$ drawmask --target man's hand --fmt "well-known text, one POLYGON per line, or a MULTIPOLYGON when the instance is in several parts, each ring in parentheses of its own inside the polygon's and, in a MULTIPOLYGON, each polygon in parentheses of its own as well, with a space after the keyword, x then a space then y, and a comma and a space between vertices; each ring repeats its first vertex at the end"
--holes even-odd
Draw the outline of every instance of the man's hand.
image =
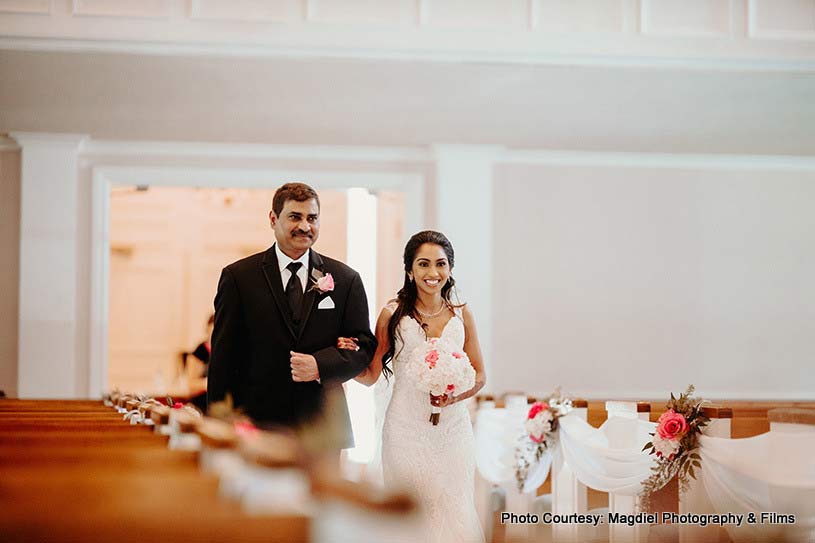
POLYGON ((359 350, 358 342, 358 338, 353 338, 339 337, 337 341, 337 348, 342 349, 355 351, 359 350))
POLYGON ((315 358, 311 355, 290 351, 291 358, 290 363, 293 382, 309 382, 319 379, 319 369, 315 358))

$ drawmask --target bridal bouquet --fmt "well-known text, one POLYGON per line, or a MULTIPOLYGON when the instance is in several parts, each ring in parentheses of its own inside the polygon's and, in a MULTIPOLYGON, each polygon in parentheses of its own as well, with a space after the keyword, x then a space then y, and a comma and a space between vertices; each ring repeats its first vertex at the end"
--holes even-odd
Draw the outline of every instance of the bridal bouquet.
POLYGON ((445 341, 433 338, 428 340, 415 349, 409 358, 406 368, 407 372, 412 375, 418 389, 430 394, 431 412, 430 422, 434 425, 438 424, 440 418, 441 408, 439 404, 446 400, 446 396, 451 395, 458 391, 467 391, 475 385, 475 372, 465 352, 456 350, 445 341))

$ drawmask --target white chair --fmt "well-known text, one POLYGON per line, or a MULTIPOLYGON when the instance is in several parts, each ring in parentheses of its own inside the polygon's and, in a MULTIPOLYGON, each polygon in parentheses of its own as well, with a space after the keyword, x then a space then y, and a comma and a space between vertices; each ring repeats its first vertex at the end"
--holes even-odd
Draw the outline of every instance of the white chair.
MULTIPOLYGON (((476 498, 477 508, 482 520, 482 527, 488 541, 493 537, 493 526, 496 516, 505 511, 520 514, 531 512, 535 496, 518 491, 514 470, 515 460, 515 451, 519 438, 524 432, 523 428, 527 413, 529 397, 522 393, 512 393, 504 395, 504 408, 496 408, 491 401, 481 401, 476 416, 475 430, 477 453, 476 498)), ((506 539, 524 539, 528 537, 528 526, 519 524, 507 524, 503 526, 506 539)))
MULTIPOLYGON (((561 418, 560 443, 553 475, 553 508, 555 514, 564 515, 586 513, 586 486, 609 493, 609 511, 622 514, 631 514, 636 512, 639 491, 642 483, 650 474, 653 458, 642 452, 642 447, 656 426, 648 421, 650 408, 647 403, 609 401, 606 405, 609 419, 599 428, 593 428, 584 420, 568 416, 561 418)), ((589 532, 588 527, 571 524, 554 524, 553 531, 556 541, 581 541, 589 537, 602 536, 601 531, 607 528, 609 541, 637 541, 647 536, 647 527, 620 524, 599 526, 589 532)))
MULTIPOLYGON (((552 499, 551 508, 552 514, 563 515, 574 513, 583 513, 587 511, 587 487, 581 483, 574 472, 565 460, 563 454, 556 454, 553 461, 551 477, 552 499)), ((569 524, 556 524, 552 526, 553 537, 558 541, 577 541, 579 525, 569 524)), ((567 416, 575 417, 587 422, 588 414, 588 402, 581 400, 573 403, 574 410, 567 416)))
MULTIPOLYGON (((610 401, 605 403, 608 416, 607 422, 603 427, 609 440, 609 447, 620 449, 641 449, 644 444, 638 430, 640 425, 635 424, 636 420, 649 421, 651 408, 650 404, 643 402, 628 402, 610 401)), ((637 523, 633 526, 617 523, 609 526, 609 543, 643 541, 647 536, 648 527, 637 523)), ((629 515, 638 512, 638 496, 634 495, 609 492, 609 512, 618 513, 629 515)))

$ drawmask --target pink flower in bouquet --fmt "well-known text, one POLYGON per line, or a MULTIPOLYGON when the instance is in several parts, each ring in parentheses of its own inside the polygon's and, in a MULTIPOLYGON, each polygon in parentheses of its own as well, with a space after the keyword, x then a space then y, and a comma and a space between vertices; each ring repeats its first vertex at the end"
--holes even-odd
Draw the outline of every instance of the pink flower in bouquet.
POLYGON ((661 415, 658 420, 657 433, 664 440, 679 440, 688 432, 688 425, 685 418, 682 414, 676 413, 672 408, 661 415))
POLYGON ((434 349, 429 352, 425 357, 425 361, 429 366, 430 368, 434 368, 439 359, 439 355, 438 351, 434 349))
POLYGON ((552 424, 554 416, 547 403, 543 402, 535 402, 530 409, 528 413, 528 417, 525 423, 525 429, 531 440, 538 444, 543 442, 546 438, 546 434, 552 431, 552 424))
POLYGON ((328 273, 316 280, 315 285, 316 289, 322 293, 334 291, 334 281, 332 275, 328 273))
POLYGON ((549 410, 549 405, 544 402, 535 402, 530 409, 528 413, 528 419, 532 419, 540 412, 544 410, 549 410))
POLYGON ((463 354, 459 352, 451 352, 452 356, 457 359, 461 359, 463 358, 463 354))

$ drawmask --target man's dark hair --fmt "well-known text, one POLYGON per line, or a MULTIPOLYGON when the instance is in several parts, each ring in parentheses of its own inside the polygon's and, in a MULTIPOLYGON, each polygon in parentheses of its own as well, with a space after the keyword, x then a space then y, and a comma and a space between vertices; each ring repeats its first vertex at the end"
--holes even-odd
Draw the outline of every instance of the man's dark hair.
POLYGON ((291 200, 299 202, 307 201, 311 199, 315 199, 319 210, 320 204, 319 197, 314 189, 304 183, 294 182, 292 183, 287 183, 278 188, 274 195, 272 202, 272 210, 276 216, 280 216, 286 201, 291 200))

